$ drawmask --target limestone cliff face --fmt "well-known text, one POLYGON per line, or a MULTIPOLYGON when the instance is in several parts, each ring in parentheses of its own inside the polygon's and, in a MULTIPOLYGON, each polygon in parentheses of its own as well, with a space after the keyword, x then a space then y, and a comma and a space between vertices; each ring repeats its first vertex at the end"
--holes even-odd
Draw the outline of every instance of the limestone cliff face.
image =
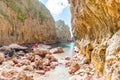
POLYGON ((120 1, 118 0, 69 0, 71 6, 72 20, 73 30, 76 35, 78 40, 76 41, 78 46, 83 54, 87 54, 86 55, 88 58, 88 62, 92 62, 96 68, 96 70, 100 73, 104 75, 106 80, 119 80, 120 76, 120 62, 120 57, 119 53, 120 49, 119 50, 120 44, 119 46, 120 40, 120 31, 118 31, 120 28, 120 1), (109 79, 108 77, 109 75, 109 79))
POLYGON ((68 26, 69 25, 67 25, 63 22, 65 21, 60 20, 56 21, 56 28, 57 40, 58 42, 62 42, 71 41, 71 35, 70 30, 68 26))
POLYGON ((102 38, 111 37, 120 27, 120 1, 118 0, 112 1, 114 0, 79 0, 73 1, 75 0, 70 0, 71 6, 72 17, 72 22, 75 33, 80 40, 84 38, 85 39, 96 40, 94 39, 101 40, 102 38))
POLYGON ((18 43, 25 43, 42 42, 46 42, 51 41, 49 42, 54 42, 56 37, 55 24, 53 19, 49 12, 42 3, 37 0, 0 0, 0 44, 18 43))

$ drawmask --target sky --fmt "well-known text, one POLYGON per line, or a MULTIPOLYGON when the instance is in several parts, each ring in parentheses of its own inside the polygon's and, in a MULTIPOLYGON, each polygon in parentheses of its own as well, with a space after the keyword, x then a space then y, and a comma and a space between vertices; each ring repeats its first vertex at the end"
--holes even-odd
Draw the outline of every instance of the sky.
POLYGON ((71 19, 70 6, 68 3, 68 0, 40 0, 49 10, 51 13, 55 21, 60 20, 60 19, 64 21, 66 25, 67 24, 70 28, 71 26, 71 19))

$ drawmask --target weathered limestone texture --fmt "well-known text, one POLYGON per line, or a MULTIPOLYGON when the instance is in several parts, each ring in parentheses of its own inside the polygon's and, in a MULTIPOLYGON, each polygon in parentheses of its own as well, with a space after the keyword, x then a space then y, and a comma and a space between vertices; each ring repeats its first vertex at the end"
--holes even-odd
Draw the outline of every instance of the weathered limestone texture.
POLYGON ((55 23, 49 11, 48 10, 40 1, 36 0, 0 0, 0 44, 20 43, 25 43, 42 42, 46 42, 51 41, 49 42, 54 42, 56 38, 55 23))
POLYGON ((69 0, 71 6, 72 20, 73 31, 77 37, 77 46, 79 47, 81 54, 85 54, 88 59, 87 63, 88 62, 92 62, 98 72, 104 76, 106 80, 119 80, 120 78, 120 54, 119 56, 120 48, 119 50, 120 44, 120 30, 119 32, 120 26, 120 0, 69 0))
POLYGON ((68 26, 69 25, 67 25, 63 22, 65 21, 60 20, 56 21, 56 30, 57 38, 58 42, 64 42, 71 41, 71 35, 70 30, 68 26))

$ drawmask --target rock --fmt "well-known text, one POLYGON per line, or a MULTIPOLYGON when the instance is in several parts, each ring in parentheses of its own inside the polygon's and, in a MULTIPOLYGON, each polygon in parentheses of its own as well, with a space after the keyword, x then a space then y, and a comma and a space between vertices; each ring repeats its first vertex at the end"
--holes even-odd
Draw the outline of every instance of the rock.
POLYGON ((36 66, 35 62, 31 62, 30 66, 31 65, 34 69, 36 66))
POLYGON ((36 68, 41 69, 43 69, 43 62, 41 57, 37 55, 35 55, 35 60, 34 60, 36 67, 36 68))
POLYGON ((42 62, 43 60, 43 65, 46 66, 50 66, 50 60, 47 58, 43 58, 42 62))
POLYGON ((116 32, 108 42, 108 46, 106 50, 105 66, 104 70, 105 70, 104 74, 105 72, 105 80, 117 80, 118 79, 119 80, 120 76, 120 72, 119 74, 120 70, 120 30, 117 32, 116 32))
POLYGON ((70 60, 71 58, 70 57, 66 57, 65 60, 70 60))
POLYGON ((58 53, 63 53, 64 52, 62 48, 60 47, 56 47, 58 48, 54 48, 50 50, 50 52, 55 54, 58 53))
POLYGON ((24 70, 33 71, 33 66, 32 65, 28 65, 24 67, 24 70))
POLYGON ((14 64, 18 64, 20 62, 16 59, 14 59, 13 62, 14 64))
POLYGON ((1 72, 1 74, 0 79, 3 80, 33 80, 32 77, 27 76, 25 72, 21 72, 15 69, 11 69, 13 70, 6 70, 8 71, 5 70, 1 72))
POLYGON ((27 47, 24 47, 17 44, 10 44, 8 47, 12 49, 27 49, 27 47))
POLYGON ((18 59, 17 62, 18 60, 18 64, 15 64, 20 67, 21 66, 26 65, 30 65, 31 61, 27 59, 18 59))
POLYGON ((0 38, 0 44, 5 44, 16 43, 20 44, 25 43, 44 42, 56 42, 56 34, 55 23, 49 11, 48 10, 40 1, 36 0, 25 0, 17 1, 12 0, 8 2, 8 1, 3 0, 1 1, 0 2, 1 7, 0 14, 0 29, 0 33, 2 36, 0 38), (15 5, 17 7, 14 7, 15 5), (13 5, 14 3, 14 6, 13 5), (33 36, 34 35, 36 36, 33 36))
POLYGON ((49 62, 57 62, 58 61, 54 56, 50 54, 46 54, 45 58, 47 58, 51 61, 49 62))
POLYGON ((56 21, 55 26, 56 24, 56 28, 57 40, 59 42, 64 42, 71 41, 72 40, 70 31, 69 26, 64 23, 65 22, 61 20, 57 20, 59 21, 56 21))
POLYGON ((46 54, 51 54, 51 52, 49 50, 45 49, 38 49, 40 48, 34 50, 35 55, 39 55, 43 57, 45 57, 46 54))
POLYGON ((35 57, 34 53, 28 53, 24 56, 26 56, 26 58, 32 62, 33 62, 35 57))
POLYGON ((79 51, 78 47, 74 47, 74 52, 79 53, 79 51))
POLYGON ((20 51, 15 53, 17 54, 15 55, 20 56, 24 56, 26 54, 22 51, 20 51))
POLYGON ((45 71, 43 70, 38 70, 40 71, 37 71, 35 72, 41 75, 44 75, 45 73, 45 71))
POLYGON ((0 53, 0 63, 2 63, 5 59, 5 55, 2 53, 0 53))
POLYGON ((69 72, 70 74, 74 74, 76 71, 80 69, 80 65, 78 63, 74 62, 75 63, 71 63, 70 71, 69 72))
POLYGON ((102 74, 104 73, 104 70, 105 58, 106 46, 102 44, 98 46, 93 50, 93 51, 91 55, 91 59, 92 63, 96 69, 96 70, 102 74))
POLYGON ((46 49, 50 49, 53 48, 49 45, 39 44, 39 48, 46 49))
POLYGON ((66 67, 70 67, 71 66, 71 62, 66 62, 65 65, 66 67))
POLYGON ((16 76, 16 80, 33 80, 33 79, 25 74, 25 72, 19 72, 17 78, 16 76))
MULTIPOLYGON (((69 0, 71 8, 72 20, 73 29, 74 33, 77 37, 77 39, 81 41, 81 40, 85 41, 86 40, 95 41, 95 40, 100 41, 103 39, 108 38, 114 34, 114 32, 115 32, 120 29, 119 24, 119 17, 120 15, 118 10, 120 6, 118 5, 119 1, 115 1, 109 0, 111 1, 106 1, 104 0, 102 3, 101 0, 97 0, 96 2, 96 0, 92 1, 90 0, 86 1, 80 0, 79 1, 69 0), (116 6, 117 7, 112 6, 114 3, 116 6), (115 19, 112 21, 110 20, 115 19), (87 5, 87 9, 86 7, 87 5), (84 5, 86 6, 83 6, 84 5), (110 15, 107 15, 108 14, 110 15)), ((84 46, 84 44, 82 45, 78 45, 80 46, 84 46)))
POLYGON ((87 80, 93 80, 91 76, 88 76, 84 79, 87 80))
POLYGON ((51 70, 50 66, 43 66, 44 71, 46 72, 51 70))
POLYGON ((51 68, 54 69, 55 69, 56 66, 58 66, 58 62, 51 62, 50 65, 51 68))
POLYGON ((16 70, 12 70, 8 71, 3 71, 1 74, 2 76, 8 79, 10 79, 17 75, 18 73, 18 71, 16 70))
POLYGON ((53 56, 51 56, 50 61, 53 62, 58 62, 58 59, 53 56))
POLYGON ((79 75, 75 75, 71 77, 70 76, 69 80, 85 80, 79 75))
POLYGON ((120 5, 119 4, 120 2, 117 0, 113 1, 113 0, 92 0, 76 0, 78 1, 73 0, 69 0, 72 16, 72 23, 74 34, 75 35, 77 39, 76 44, 79 49, 80 49, 80 54, 82 54, 86 55, 86 58, 87 62, 94 64, 95 68, 95 71, 99 73, 101 76, 105 77, 105 80, 117 80, 119 76, 118 77, 119 63, 120 61, 119 56, 120 46, 119 48, 120 40, 120 22, 119 18, 120 16, 119 9, 120 5), (118 67, 113 67, 114 65, 114 64, 118 67), (114 5, 116 6, 113 6, 114 5))

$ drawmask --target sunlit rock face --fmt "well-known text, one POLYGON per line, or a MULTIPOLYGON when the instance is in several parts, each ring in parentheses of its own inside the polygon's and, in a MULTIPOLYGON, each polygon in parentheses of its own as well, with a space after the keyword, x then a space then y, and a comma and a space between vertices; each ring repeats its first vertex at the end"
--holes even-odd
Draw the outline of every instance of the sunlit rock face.
POLYGON ((118 31, 120 28, 120 1, 118 0, 69 0, 71 9, 72 18, 72 22, 73 30, 75 34, 77 37, 77 45, 80 49, 80 51, 82 54, 86 54, 86 55, 88 58, 88 62, 92 62, 98 72, 104 75, 106 80, 119 80, 120 78, 120 61, 119 57, 120 57, 119 53, 120 49, 119 50, 120 44, 119 46, 120 40, 120 31, 118 31), (108 77, 109 75, 109 79, 108 77))
POLYGON ((117 32, 116 32, 108 42, 108 46, 106 50, 106 55, 105 70, 105 74, 106 80, 119 80, 120 78, 120 30, 117 32))
POLYGON ((0 0, 0 44, 18 43, 25 43, 42 42, 54 42, 56 38, 55 23, 50 13, 46 7, 40 2, 37 0, 0 0))
POLYGON ((56 27, 57 41, 60 42, 64 42, 71 41, 71 35, 70 30, 68 26, 69 25, 67 25, 63 22, 65 21, 60 20, 56 21, 56 27))

